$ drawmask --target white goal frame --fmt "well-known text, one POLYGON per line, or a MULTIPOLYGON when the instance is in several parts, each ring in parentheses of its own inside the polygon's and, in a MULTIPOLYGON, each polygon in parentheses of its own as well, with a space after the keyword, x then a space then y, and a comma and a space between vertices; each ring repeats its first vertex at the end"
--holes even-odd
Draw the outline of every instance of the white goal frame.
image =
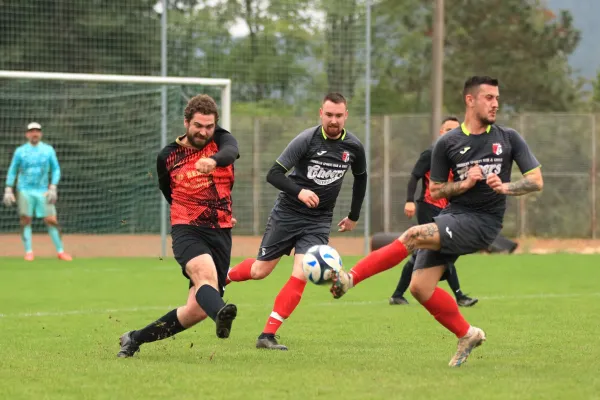
MULTIPOLYGON (((145 84, 162 86, 161 111, 161 148, 167 145, 167 85, 192 85, 215 86, 221 87, 220 124, 224 129, 231 130, 231 79, 211 78, 179 77, 126 75, 94 74, 27 71, 16 71, 0 70, 0 79, 44 80, 99 83, 122 83, 145 84)), ((166 257, 167 235, 167 203, 165 199, 161 200, 160 219, 161 256, 166 257)))

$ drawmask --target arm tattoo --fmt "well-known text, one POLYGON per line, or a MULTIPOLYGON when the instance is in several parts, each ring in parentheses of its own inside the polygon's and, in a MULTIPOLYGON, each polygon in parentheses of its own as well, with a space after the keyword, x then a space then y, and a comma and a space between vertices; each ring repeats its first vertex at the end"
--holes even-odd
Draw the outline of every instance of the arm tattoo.
POLYGON ((507 187, 508 191, 507 195, 518 196, 523 195, 535 191, 539 191, 540 189, 539 185, 535 182, 526 177, 522 179, 515 182, 508 183, 507 187))
POLYGON ((401 235, 400 239, 407 249, 410 252, 414 251, 417 247, 420 242, 430 240, 435 237, 438 231, 437 225, 434 223, 430 223, 416 226, 410 228, 401 235))
POLYGON ((464 192, 465 191, 461 189, 461 183, 460 181, 458 182, 447 182, 443 183, 439 189, 436 191, 438 191, 440 196, 444 198, 448 199, 464 192))

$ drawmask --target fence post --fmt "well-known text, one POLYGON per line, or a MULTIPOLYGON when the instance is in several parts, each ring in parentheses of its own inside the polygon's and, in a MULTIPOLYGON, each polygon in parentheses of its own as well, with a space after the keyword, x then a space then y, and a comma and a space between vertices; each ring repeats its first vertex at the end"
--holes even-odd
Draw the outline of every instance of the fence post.
POLYGON ((591 130, 592 134, 591 145, 592 148, 591 161, 592 162, 590 174, 591 188, 591 227, 592 239, 596 239, 597 214, 596 213, 596 197, 597 189, 596 191, 597 171, 596 130, 596 116, 593 112, 591 115, 591 130))
MULTIPOLYGON (((519 212, 519 238, 525 238, 527 226, 526 222, 527 216, 527 209, 526 196, 520 196, 518 201, 519 207, 518 206, 519 212)), ((521 113, 519 117, 519 132, 522 137, 525 138, 524 128, 525 124, 525 113, 521 113)))
POLYGON ((260 223, 260 202, 261 186, 260 155, 260 123, 259 118, 255 117, 253 120, 253 149, 252 172, 252 179, 253 183, 252 187, 253 195, 253 227, 252 229, 253 235, 259 235, 260 223))
POLYGON ((384 115, 383 120, 383 175, 382 179, 383 191, 383 228, 386 233, 390 231, 391 213, 391 198, 390 175, 390 134, 391 136, 390 127, 390 115, 384 115))

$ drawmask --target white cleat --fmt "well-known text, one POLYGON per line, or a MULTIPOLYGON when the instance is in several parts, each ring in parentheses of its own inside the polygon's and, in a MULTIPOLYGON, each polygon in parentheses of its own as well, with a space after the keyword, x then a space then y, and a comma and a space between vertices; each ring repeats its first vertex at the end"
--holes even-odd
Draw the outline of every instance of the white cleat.
POLYGON ((454 367, 459 367, 466 362, 469 356, 473 349, 481 345, 486 339, 485 333, 482 329, 475 327, 470 327, 468 333, 463 337, 458 340, 458 344, 457 351, 453 358, 449 361, 449 366, 454 367))

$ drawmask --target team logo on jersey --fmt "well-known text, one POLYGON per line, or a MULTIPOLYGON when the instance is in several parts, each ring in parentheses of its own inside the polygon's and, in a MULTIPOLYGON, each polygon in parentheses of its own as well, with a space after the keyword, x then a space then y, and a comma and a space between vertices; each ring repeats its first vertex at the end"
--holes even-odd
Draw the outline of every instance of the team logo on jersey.
POLYGON ((494 143, 492 146, 492 150, 495 155, 499 155, 503 153, 502 147, 500 143, 494 143))
POLYGON ((348 162, 350 158, 350 153, 348 151, 344 151, 342 154, 342 161, 344 162, 348 162))

